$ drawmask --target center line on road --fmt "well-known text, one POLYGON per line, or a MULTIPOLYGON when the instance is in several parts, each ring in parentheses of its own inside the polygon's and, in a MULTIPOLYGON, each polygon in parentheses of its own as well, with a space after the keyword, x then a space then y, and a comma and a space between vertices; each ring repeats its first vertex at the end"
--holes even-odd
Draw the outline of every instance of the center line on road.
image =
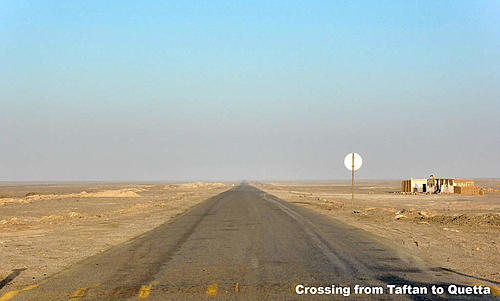
POLYGON ((6 301, 11 299, 16 296, 19 292, 24 291, 30 290, 38 286, 38 285, 34 284, 36 285, 31 285, 27 287, 20 290, 19 290, 8 292, 1 297, 0 296, 0 301, 6 301))
POLYGON ((160 283, 158 281, 154 281, 148 285, 145 285, 141 286, 141 288, 137 297, 137 298, 142 299, 147 298, 150 294, 153 285, 160 283))
POLYGON ((208 285, 206 292, 206 295, 209 296, 213 296, 217 295, 218 285, 216 283, 208 285))
POLYGON ((76 301, 82 298, 85 294, 88 288, 92 288, 96 287, 100 285, 99 283, 96 283, 87 288, 79 288, 75 290, 72 296, 69 300, 70 301, 76 301))
POLYGON ((5 301, 9 300, 15 296, 19 293, 18 289, 17 291, 14 291, 8 292, 1 297, 0 296, 0 301, 5 301))
POLYGON ((149 295, 152 288, 152 285, 143 285, 140 290, 139 293, 138 297, 139 299, 143 298, 147 298, 149 295))
POLYGON ((31 285, 22 289, 21 291, 25 291, 30 290, 39 286, 36 284, 32 285, 31 285))
POLYGON ((84 296, 86 289, 87 288, 78 288, 78 290, 77 288, 70 299, 70 301, 74 301, 78 300, 82 297, 84 296))

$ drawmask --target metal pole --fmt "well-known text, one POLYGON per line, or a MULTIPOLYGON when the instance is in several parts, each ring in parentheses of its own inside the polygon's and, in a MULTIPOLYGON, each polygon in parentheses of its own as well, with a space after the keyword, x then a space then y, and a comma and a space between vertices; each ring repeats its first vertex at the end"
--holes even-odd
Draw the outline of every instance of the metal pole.
POLYGON ((354 194, 354 151, 352 154, 352 179, 351 192, 352 194, 351 205, 353 208, 354 194))

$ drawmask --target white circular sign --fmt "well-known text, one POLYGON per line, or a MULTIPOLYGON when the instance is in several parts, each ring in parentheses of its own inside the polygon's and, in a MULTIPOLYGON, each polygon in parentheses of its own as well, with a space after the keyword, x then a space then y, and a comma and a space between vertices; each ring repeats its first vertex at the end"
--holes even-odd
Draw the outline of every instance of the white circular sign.
MULTIPOLYGON (((353 163, 353 153, 349 153, 349 154, 345 156, 344 163, 347 169, 352 171, 353 163)), ((360 155, 356 153, 354 153, 354 171, 358 170, 362 165, 362 159, 360 155)))

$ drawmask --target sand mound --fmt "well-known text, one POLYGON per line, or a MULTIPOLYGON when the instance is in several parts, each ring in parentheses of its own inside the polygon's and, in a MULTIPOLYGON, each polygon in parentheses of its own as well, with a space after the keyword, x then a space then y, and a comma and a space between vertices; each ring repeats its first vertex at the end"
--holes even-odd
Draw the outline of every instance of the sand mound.
POLYGON ((69 215, 70 218, 81 218, 86 217, 82 214, 77 212, 70 212, 69 215))
POLYGON ((56 215, 51 215, 47 216, 43 216, 39 221, 43 223, 50 223, 64 221, 65 219, 65 217, 64 216, 56 215))
POLYGON ((44 216, 38 220, 40 221, 38 222, 47 223, 51 223, 49 224, 55 223, 62 222, 77 218, 84 218, 85 216, 86 215, 76 212, 71 212, 66 215, 52 215, 44 216))
POLYGON ((437 215, 429 218, 428 220, 435 223, 445 224, 464 225, 476 226, 479 225, 488 225, 493 226, 500 227, 500 214, 488 214, 476 215, 460 214, 450 216, 446 215, 437 215))
POLYGON ((405 220, 422 224, 427 224, 431 223, 435 224, 452 225, 485 226, 493 226, 500 227, 500 214, 485 214, 475 215, 465 214, 445 215, 439 212, 430 210, 404 209, 398 210, 394 208, 376 208, 372 207, 370 208, 365 208, 364 212, 358 212, 363 216, 367 217, 369 216, 381 219, 386 219, 405 220))
POLYGON ((1 221, 0 219, 0 225, 15 224, 16 224, 18 220, 17 218, 13 218, 9 220, 2 219, 1 221))
POLYGON ((2 206, 15 203, 30 203, 34 200, 27 198, 3 198, 0 202, 0 206, 2 206))
POLYGON ((123 209, 118 212, 121 214, 127 214, 138 213, 146 211, 151 207, 154 205, 150 202, 146 202, 148 203, 138 203, 126 209, 123 209))
POLYGON ((98 192, 91 193, 83 192, 78 194, 79 197, 140 197, 140 195, 136 192, 140 192, 144 190, 140 189, 123 189, 121 190, 109 190, 98 192))
POLYGON ((169 184, 164 186, 164 189, 192 189, 205 188, 209 189, 222 188, 226 186, 225 184, 216 182, 203 182, 200 181, 196 182, 187 183, 179 184, 169 184))
POLYGON ((25 221, 22 220, 16 217, 13 217, 9 220, 4 219, 0 220, 0 225, 18 225, 25 224, 25 221))
POLYGON ((44 195, 31 192, 26 194, 26 196, 21 198, 2 198, 0 202, 0 206, 16 203, 30 203, 34 201, 46 200, 50 200, 64 198, 68 198, 77 197, 81 198, 94 197, 139 197, 141 196, 137 193, 146 190, 142 188, 130 188, 128 189, 108 190, 96 192, 88 192, 84 191, 79 193, 63 194, 50 194, 44 195))

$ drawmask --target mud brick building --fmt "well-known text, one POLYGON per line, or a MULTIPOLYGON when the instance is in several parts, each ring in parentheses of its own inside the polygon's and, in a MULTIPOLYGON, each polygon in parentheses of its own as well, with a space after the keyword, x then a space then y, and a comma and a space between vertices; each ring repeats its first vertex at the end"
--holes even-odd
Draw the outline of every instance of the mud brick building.
POLYGON ((455 193, 459 194, 480 195, 484 194, 483 189, 476 185, 475 187, 474 180, 470 179, 446 178, 436 178, 432 175, 427 179, 417 179, 403 180, 401 186, 401 191, 404 193, 455 193))

